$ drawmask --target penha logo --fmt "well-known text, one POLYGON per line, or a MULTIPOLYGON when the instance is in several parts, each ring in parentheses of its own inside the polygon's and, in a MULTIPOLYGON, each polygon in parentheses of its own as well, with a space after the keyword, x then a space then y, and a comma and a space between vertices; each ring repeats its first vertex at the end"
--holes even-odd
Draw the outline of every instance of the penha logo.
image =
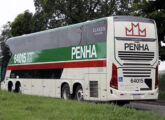
POLYGON ((128 29, 126 26, 125 29, 126 36, 131 36, 142 37, 146 37, 146 28, 142 29, 144 30, 140 29, 140 26, 138 22, 137 24, 131 23, 131 29, 128 29))
POLYGON ((94 45, 90 45, 78 46, 72 47, 72 59, 86 59, 93 58, 97 58, 96 46, 93 44, 94 45))

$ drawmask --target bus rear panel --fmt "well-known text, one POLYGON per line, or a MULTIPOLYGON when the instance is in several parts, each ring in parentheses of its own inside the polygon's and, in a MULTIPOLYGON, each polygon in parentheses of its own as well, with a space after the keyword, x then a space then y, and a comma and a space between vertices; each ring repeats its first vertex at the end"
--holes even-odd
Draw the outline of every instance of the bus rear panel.
POLYGON ((111 67, 112 73, 110 80, 110 90, 109 99, 120 100, 143 100, 148 99, 153 100, 158 99, 158 42, 157 35, 156 26, 154 21, 149 19, 136 17, 127 16, 116 16, 113 18, 114 34, 113 45, 114 53, 109 52, 110 56, 109 57, 113 56, 114 60, 107 62, 111 62, 110 66, 108 67, 111 67))

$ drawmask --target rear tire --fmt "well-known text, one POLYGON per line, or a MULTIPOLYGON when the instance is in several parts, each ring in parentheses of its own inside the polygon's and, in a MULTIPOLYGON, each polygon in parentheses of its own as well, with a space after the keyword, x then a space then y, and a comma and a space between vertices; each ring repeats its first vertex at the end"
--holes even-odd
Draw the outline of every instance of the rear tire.
POLYGON ((62 98, 65 100, 67 100, 71 98, 69 85, 67 84, 65 84, 62 88, 62 98))
POLYGON ((20 87, 16 88, 14 92, 16 93, 20 93, 20 88, 18 88, 20 87))
POLYGON ((81 86, 79 86, 81 85, 77 86, 75 95, 75 99, 79 102, 84 101, 83 92, 83 90, 81 86))
POLYGON ((16 86, 16 87, 14 92, 19 93, 21 93, 21 85, 17 83, 16 86))
POLYGON ((14 84, 10 81, 8 84, 8 91, 10 92, 14 91, 12 89, 13 85, 14 84))

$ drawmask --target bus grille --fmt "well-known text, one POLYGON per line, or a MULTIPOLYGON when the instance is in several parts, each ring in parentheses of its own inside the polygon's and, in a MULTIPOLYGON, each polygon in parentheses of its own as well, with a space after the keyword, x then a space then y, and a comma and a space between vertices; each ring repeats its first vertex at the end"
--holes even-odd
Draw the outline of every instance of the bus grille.
POLYGON ((98 81, 90 81, 90 97, 98 97, 98 81))
POLYGON ((147 68, 143 69, 145 68, 125 68, 121 69, 123 70, 123 76, 126 77, 150 77, 151 73, 151 69, 147 68))
POLYGON ((134 60, 139 61, 152 61, 154 58, 154 52, 139 52, 125 51, 118 51, 118 55, 121 60, 134 61, 134 60))

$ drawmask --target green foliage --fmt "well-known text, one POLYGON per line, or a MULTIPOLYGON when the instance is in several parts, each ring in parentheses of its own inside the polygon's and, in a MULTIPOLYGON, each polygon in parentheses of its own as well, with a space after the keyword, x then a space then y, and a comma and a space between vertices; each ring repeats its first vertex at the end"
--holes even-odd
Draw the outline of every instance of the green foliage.
POLYGON ((11 32, 12 36, 17 36, 30 33, 32 32, 32 15, 33 17, 32 13, 28 12, 30 11, 26 11, 22 14, 19 14, 11 24, 11 32))
POLYGON ((165 60, 165 46, 159 46, 159 55, 161 60, 165 60))
POLYGON ((4 76, 6 72, 6 68, 10 57, 10 53, 8 48, 5 44, 4 41, 5 41, 11 37, 12 37, 11 32, 10 22, 6 23, 3 27, 3 30, 1 34, 0 39, 1 44, 0 45, 1 49, 0 60, 0 64, 1 68, 2 68, 0 72, 1 72, 1 78, 0 79, 3 80, 4 78, 4 76))
POLYGON ((46 23, 47 25, 46 16, 43 12, 39 13, 36 13, 33 15, 31 29, 32 31, 30 32, 36 32, 41 31, 46 29, 46 23))
POLYGON ((159 77, 159 99, 161 100, 165 100, 165 74, 161 75, 159 77))
POLYGON ((128 10, 128 6, 131 0, 101 0, 103 1, 97 0, 54 0, 34 0, 35 6, 37 11, 35 12, 41 14, 45 16, 44 22, 45 20, 45 26, 48 28, 52 28, 65 25, 78 23, 81 22, 94 19, 108 16, 118 14, 127 14, 128 10))
POLYGON ((153 112, 141 111, 124 107, 120 107, 116 105, 112 104, 100 104, 85 102, 79 102, 71 100, 67 100, 69 101, 59 99, 42 97, 24 95, 5 92, 0 90, 0 120, 52 120, 156 120, 165 119, 165 117, 162 117, 158 116, 153 112))
POLYGON ((130 13, 132 10, 132 8, 131 7, 134 2, 135 1, 129 0, 120 0, 115 4, 117 4, 116 15, 130 15, 130 13))

